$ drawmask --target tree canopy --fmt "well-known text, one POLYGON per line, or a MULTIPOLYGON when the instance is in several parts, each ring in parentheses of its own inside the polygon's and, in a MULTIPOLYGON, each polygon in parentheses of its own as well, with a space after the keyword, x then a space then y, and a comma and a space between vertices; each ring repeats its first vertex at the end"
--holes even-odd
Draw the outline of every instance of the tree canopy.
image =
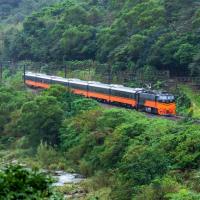
POLYGON ((58 62, 62 61, 63 57, 68 61, 79 60, 81 61, 90 59, 95 60, 101 63, 110 63, 115 69, 115 66, 124 66, 116 68, 119 70, 126 70, 130 68, 133 70, 142 69, 148 66, 161 70, 168 70, 175 75, 199 75, 199 51, 200 45, 199 41, 200 9, 198 1, 184 0, 177 0, 173 1, 165 0, 152 0, 132 1, 126 0, 118 2, 114 1, 74 0, 65 0, 60 3, 55 4, 45 8, 41 11, 33 14, 24 21, 22 30, 14 34, 14 41, 13 34, 7 32, 7 37, 5 41, 5 52, 8 52, 5 56, 20 60, 28 59, 36 61, 51 62, 51 61, 58 62))

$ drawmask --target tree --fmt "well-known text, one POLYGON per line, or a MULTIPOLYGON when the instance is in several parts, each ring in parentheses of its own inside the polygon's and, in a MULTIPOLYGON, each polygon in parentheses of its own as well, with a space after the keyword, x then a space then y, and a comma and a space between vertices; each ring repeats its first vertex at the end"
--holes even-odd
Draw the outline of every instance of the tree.
POLYGON ((63 34, 62 40, 61 40, 63 47, 65 50, 65 54, 71 59, 78 59, 78 60, 83 58, 86 59, 94 59, 94 58, 96 51, 95 36, 96 38, 95 28, 91 26, 85 25, 81 25, 77 26, 69 26, 65 31, 63 34))
POLYGON ((193 57, 193 61, 191 62, 189 66, 191 73, 191 75, 196 76, 198 76, 200 73, 200 51, 198 51, 193 57))
POLYGON ((61 104, 57 101, 55 97, 49 96, 38 96, 32 101, 30 101, 24 104, 21 110, 21 116, 18 122, 18 132, 20 132, 24 135, 28 135, 29 139, 29 140, 33 146, 35 146, 39 144, 41 140, 48 143, 49 144, 54 145, 58 144, 59 139, 58 138, 58 131, 62 121, 63 117, 63 111, 61 107, 61 104))
POLYGON ((125 174, 126 179, 130 180, 134 183, 138 185, 141 185, 148 184, 157 176, 161 176, 167 171, 169 164, 168 159, 162 150, 156 149, 149 147, 144 146, 146 145, 132 145, 131 147, 130 145, 128 150, 124 156, 124 161, 121 167, 122 172, 126 174, 126 176, 125 174))
POLYGON ((2 86, 4 87, 0 87, 0 134, 1 132, 1 135, 4 130, 6 124, 10 122, 11 118, 11 116, 12 112, 18 109, 20 109, 21 105, 27 100, 25 94, 22 92, 16 92, 14 87, 12 88, 6 87, 2 86))

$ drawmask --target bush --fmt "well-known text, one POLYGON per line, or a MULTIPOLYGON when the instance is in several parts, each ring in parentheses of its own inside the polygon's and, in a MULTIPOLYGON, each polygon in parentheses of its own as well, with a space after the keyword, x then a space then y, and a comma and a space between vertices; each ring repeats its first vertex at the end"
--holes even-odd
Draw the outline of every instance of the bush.
POLYGON ((54 168, 56 168, 56 165, 59 169, 59 164, 62 157, 61 156, 52 146, 47 145, 47 143, 45 143, 41 142, 37 149, 37 152, 36 157, 38 161, 41 165, 41 167, 45 168, 49 168, 49 167, 54 165, 54 168))
POLYGON ((80 163, 79 169, 81 174, 83 174, 85 176, 91 176, 93 173, 93 167, 90 165, 92 164, 84 160, 81 160, 80 163))
POLYGON ((170 163, 169 164, 168 159, 164 152, 164 151, 154 148, 145 146, 137 145, 131 145, 128 150, 125 154, 123 160, 121 164, 121 171, 125 176, 127 180, 132 180, 133 184, 140 185, 149 184, 154 178, 158 176, 162 176, 166 172, 168 168, 170 163))
POLYGON ((157 178, 154 180, 153 180, 151 184, 147 186, 144 186, 140 187, 135 196, 132 200, 156 200, 165 199, 167 200, 166 195, 168 195, 170 193, 175 193, 179 191, 181 187, 181 186, 174 178, 167 176, 162 178, 157 178))
POLYGON ((193 192, 186 189, 184 189, 180 190, 178 193, 174 193, 166 195, 167 198, 171 200, 199 200, 200 198, 200 194, 198 193, 193 192))
POLYGON ((72 109, 74 113, 74 115, 77 114, 82 113, 82 112, 96 109, 100 106, 99 105, 96 101, 89 99, 85 98, 81 98, 79 99, 78 99, 72 102, 72 109))
POLYGON ((192 103, 190 99, 184 92, 184 91, 179 88, 176 91, 177 99, 176 97, 177 112, 181 114, 187 114, 192 105, 192 103))
POLYGON ((28 169, 26 169, 20 166, 6 166, 8 167, 2 169, 0 172, 0 182, 1 180, 0 189, 0 199, 5 200, 14 200, 18 199, 23 200, 28 199, 33 200, 38 199, 49 199, 52 197, 53 193, 51 186, 53 182, 51 178, 42 173, 36 171, 32 171, 28 169))

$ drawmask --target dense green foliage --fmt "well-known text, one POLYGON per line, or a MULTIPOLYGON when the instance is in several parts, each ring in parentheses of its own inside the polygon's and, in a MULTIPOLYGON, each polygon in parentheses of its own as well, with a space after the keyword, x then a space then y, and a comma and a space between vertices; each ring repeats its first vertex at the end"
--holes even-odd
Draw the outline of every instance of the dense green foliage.
POLYGON ((113 70, 121 71, 125 70, 130 71, 146 70, 150 68, 152 72, 154 69, 163 70, 170 70, 171 74, 186 75, 199 75, 200 54, 199 49, 200 45, 199 41, 200 9, 198 0, 144 0, 140 1, 134 0, 113 1, 75 0, 65 0, 60 3, 44 9, 40 12, 34 14, 26 19, 23 24, 23 29, 17 33, 7 33, 7 37, 5 41, 5 56, 12 58, 14 60, 22 60, 27 59, 36 61, 51 62, 61 62, 64 56, 66 61, 81 60, 79 61, 91 59, 103 63, 108 63, 112 64, 113 70))
POLYGON ((192 88, 186 86, 182 86, 181 89, 183 95, 184 93, 187 99, 187 103, 189 99, 191 106, 190 111, 192 117, 193 115, 193 118, 199 118, 200 116, 200 97, 198 93, 199 92, 195 90, 195 91, 191 89, 192 88))
MULTIPOLYGON (((95 101, 71 94, 65 87, 54 85, 50 89, 36 93, 26 90, 19 81, 20 74, 15 77, 7 78, 12 74, 7 70, 4 74, 5 81, 0 87, 0 161, 22 158, 33 166, 49 169, 73 169, 88 177, 91 177, 92 187, 86 182, 86 191, 96 191, 94 195, 88 195, 85 199, 140 200, 200 200, 199 174, 200 154, 200 125, 187 119, 177 122, 163 119, 149 118, 140 113, 131 110, 117 109, 104 109, 95 101)), ((47 63, 41 70, 49 72, 52 63, 69 65, 80 73, 89 68, 95 76, 110 70, 114 72, 136 72, 143 75, 147 74, 153 81, 156 70, 169 70, 172 75, 200 75, 200 51, 200 5, 198 0, 124 0, 118 1, 82 0, 36 0, 2 0, 0 4, 0 30, 5 37, 0 45, 0 57, 14 61, 28 60, 47 63), (23 28, 19 25, 15 27, 19 22, 23 22, 23 28)), ((54 199, 52 191, 50 187, 51 181, 42 174, 14 166, 2 169, 0 173, 0 199, 54 199)), ((199 96, 186 87, 182 86, 176 90, 178 111, 189 116, 199 117, 199 96)))
POLYGON ((61 131, 62 140, 61 145, 62 150, 67 152, 67 157, 75 163, 80 163, 80 168, 81 172, 87 175, 92 175, 100 171, 112 175, 115 181, 111 182, 112 186, 111 199, 131 199, 131 197, 137 199, 172 199, 176 197, 173 194, 173 198, 167 197, 168 193, 176 193, 179 188, 173 188, 173 180, 177 184, 184 184, 184 176, 177 171, 185 171, 193 169, 198 169, 199 163, 199 125, 179 123, 179 124, 166 120, 146 119, 143 115, 118 109, 104 111, 96 110, 84 113, 69 120, 64 121, 61 131), (169 175, 169 189, 160 193, 164 183, 163 183, 169 175), (156 192, 150 185, 147 191, 147 185, 154 184, 155 180, 158 188, 156 192), (155 197, 148 197, 147 192, 152 192, 155 197), (141 197, 140 192, 145 193, 147 196, 141 197), (180 176, 182 176, 181 181, 179 180, 180 176))
POLYGON ((14 92, 14 87, 6 86, 1 88, 1 113, 0 117, 1 121, 1 127, 0 131, 3 135, 4 143, 7 137, 8 142, 11 138, 16 138, 24 136, 29 140, 28 144, 35 148, 39 145, 41 140, 49 144, 54 145, 59 145, 59 130, 63 119, 72 115, 79 113, 83 110, 91 109, 97 106, 96 102, 89 100, 85 99, 81 99, 69 93, 66 88, 59 86, 54 86, 48 91, 44 91, 41 95, 37 96, 33 95, 26 97, 27 93, 24 91, 14 92))
MULTIPOLYGON (((199 199, 199 178, 198 178, 200 158, 200 139, 199 125, 189 122, 175 122, 163 119, 147 118, 142 114, 131 110, 117 109, 113 109, 105 110, 99 107, 95 101, 70 94, 65 87, 55 85, 48 89, 37 94, 33 94, 21 88, 16 84, 19 88, 14 92, 15 85, 6 84, 1 86, 0 100, 2 105, 0 115, 1 120, 0 141, 0 148, 3 150, 20 148, 24 158, 29 158, 30 163, 30 156, 39 161, 39 166, 46 168, 57 169, 58 167, 66 169, 66 165, 72 166, 75 170, 89 177, 94 176, 95 191, 107 187, 106 193, 110 199, 123 200, 129 199, 140 200, 157 200, 162 199, 171 200, 184 199, 189 200, 190 195, 195 199, 199 199)), ((20 151, 18 153, 6 158, 9 160, 17 157, 20 151)))
POLYGON ((3 168, 0 172, 0 199, 3 200, 14 200, 18 199, 23 200, 32 200, 53 199, 60 199, 58 198, 53 198, 57 196, 55 196, 52 191, 51 185, 53 181, 52 180, 51 178, 42 173, 36 171, 32 171, 24 168, 20 166, 9 166, 5 168, 3 168))

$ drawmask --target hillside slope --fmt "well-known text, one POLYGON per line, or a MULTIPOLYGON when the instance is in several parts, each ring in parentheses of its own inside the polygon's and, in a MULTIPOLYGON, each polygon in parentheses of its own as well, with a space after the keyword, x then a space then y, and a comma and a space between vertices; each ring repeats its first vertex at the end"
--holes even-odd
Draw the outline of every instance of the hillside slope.
POLYGON ((134 0, 125 0, 118 2, 114 1, 74 0, 65 0, 63 2, 44 9, 41 12, 34 14, 24 22, 22 31, 15 35, 14 40, 10 40, 14 35, 8 35, 5 45, 6 56, 18 60, 31 59, 29 60, 48 62, 58 62, 62 61, 63 57, 67 60, 86 60, 90 59, 95 60, 101 63, 108 63, 112 64, 114 71, 129 70, 135 71, 152 69, 165 70, 169 70, 172 75, 198 75, 200 72, 199 66, 200 60, 200 38, 199 34, 200 20, 200 5, 198 0, 144 0, 140 1, 134 0))
MULTIPOLYGON (((151 118, 147 117, 142 113, 132 110, 120 109, 116 108, 112 109, 104 109, 95 101, 70 94, 64 86, 55 85, 48 89, 37 94, 27 91, 21 82, 20 73, 19 75, 6 80, 7 84, 0 86, 0 161, 0 169, 3 162, 17 160, 21 163, 26 163, 35 169, 40 168, 40 169, 76 171, 88 178, 80 185, 66 185, 59 189, 64 195, 77 193, 76 191, 83 191, 85 198, 79 198, 83 200, 91 200, 95 199, 104 200, 200 200, 199 170, 200 156, 200 124, 193 123, 189 120, 175 121, 159 118, 151 118)), ((12 193, 13 187, 7 189, 10 184, 1 184, 2 190, 5 194, 1 192, 0 197, 11 194, 14 195, 17 190, 12 193)), ((16 183, 17 179, 13 179, 14 175, 10 175, 8 183, 16 183)), ((32 178, 32 180, 38 180, 38 184, 43 182, 39 179, 32 178)), ((31 196, 30 190, 26 190, 31 196)), ((39 196, 44 193, 38 193, 39 196)))
POLYGON ((15 23, 15 24, 20 22, 23 21, 24 17, 31 14, 34 11, 38 11, 42 8, 46 6, 53 4, 51 3, 59 2, 59 0, 38 0, 40 1, 32 0, 1 0, 0 3, 0 23, 6 24, 7 23, 15 23))

